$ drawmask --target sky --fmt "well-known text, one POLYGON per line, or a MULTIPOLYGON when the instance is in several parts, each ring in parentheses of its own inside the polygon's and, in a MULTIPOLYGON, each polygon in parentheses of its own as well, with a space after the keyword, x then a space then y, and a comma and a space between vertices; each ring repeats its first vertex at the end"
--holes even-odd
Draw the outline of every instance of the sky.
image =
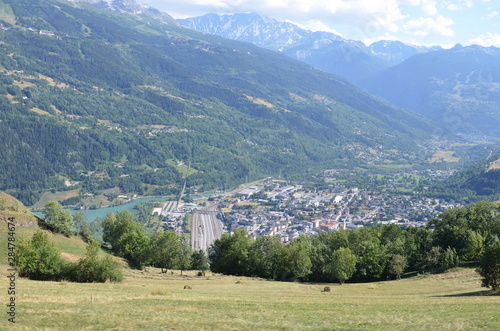
POLYGON ((177 19, 199 16, 209 13, 221 14, 244 13, 257 13, 281 21, 287 21, 313 31, 329 31, 350 39, 363 41, 367 45, 379 40, 396 40, 415 45, 440 45, 448 48, 458 43, 465 45, 477 44, 483 46, 493 46, 500 47, 500 1, 495 0, 331 0, 183 0, 136 0, 166 12, 177 19))

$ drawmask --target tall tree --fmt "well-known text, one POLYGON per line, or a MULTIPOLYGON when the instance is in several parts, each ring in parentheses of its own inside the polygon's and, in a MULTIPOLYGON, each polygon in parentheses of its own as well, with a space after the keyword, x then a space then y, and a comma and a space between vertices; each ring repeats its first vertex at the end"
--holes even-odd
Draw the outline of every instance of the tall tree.
POLYGON ((399 280, 404 271, 407 266, 407 262, 406 258, 402 255, 396 254, 394 254, 389 261, 388 270, 389 274, 394 276, 399 280))
POLYGON ((227 233, 223 234, 221 238, 216 240, 210 248, 209 257, 211 264, 211 269, 213 272, 226 274, 239 275, 247 275, 249 264, 248 266, 249 256, 249 250, 251 243, 251 239, 247 237, 246 231, 243 229, 236 229, 232 235, 227 233))
POLYGON ((166 273, 168 269, 174 269, 178 267, 179 257, 181 253, 181 249, 179 240, 179 236, 173 231, 158 231, 153 234, 150 242, 149 253, 151 260, 151 264, 155 267, 161 268, 162 273, 166 273))
POLYGON ((249 275, 270 279, 279 279, 279 268, 283 250, 283 245, 278 236, 265 236, 263 237, 258 237, 251 245, 249 255, 249 262, 250 266, 249 275))
POLYGON ((179 245, 180 249, 178 257, 178 265, 182 275, 183 271, 189 269, 191 264, 191 257, 193 252, 189 244, 189 241, 187 237, 183 235, 182 234, 179 238, 179 245))
POLYGON ((89 223, 87 222, 85 214, 82 212, 78 212, 73 215, 73 219, 78 236, 79 235, 85 240, 89 240, 89 239, 91 235, 91 231, 89 223))
POLYGON ((295 239, 288 245, 284 247, 282 264, 283 262, 283 269, 286 278, 295 280, 304 279, 312 272, 311 251, 311 238, 306 236, 302 235, 295 239))
POLYGON ((44 219, 50 229, 55 232, 60 233, 68 237, 73 234, 73 228, 74 224, 72 214, 68 211, 63 209, 62 205, 54 201, 50 201, 44 208, 43 212, 45 215, 44 219))
POLYGON ((146 253, 149 245, 149 239, 144 232, 143 226, 133 220, 133 216, 131 212, 127 210, 117 212, 116 217, 113 213, 109 213, 103 223, 103 240, 111 244, 113 250, 117 255, 125 258, 140 268, 147 264, 149 258, 146 253))
POLYGON ((360 243, 353 249, 354 254, 358 257, 355 276, 358 281, 367 281, 380 279, 384 272, 387 262, 386 248, 380 244, 377 238, 372 238, 371 240, 367 240, 360 243))
POLYGON ((334 279, 338 280, 340 284, 344 284, 345 281, 351 278, 356 270, 356 265, 357 259, 355 255, 351 252, 350 248, 343 248, 343 247, 333 252, 331 262, 328 264, 326 269, 328 274, 334 279))
POLYGON ((485 247, 494 242, 500 235, 500 204, 486 201, 482 201, 467 207, 447 209, 436 218, 432 219, 428 224, 428 228, 434 228, 433 235, 434 241, 434 245, 444 248, 451 248, 455 249, 461 260, 473 260, 477 261, 485 247))
POLYGON ((477 271, 482 277, 482 287, 490 287, 494 290, 500 289, 500 241, 497 242, 487 247, 480 261, 477 271))
POLYGON ((191 257, 191 269, 194 270, 198 270, 202 273, 201 274, 205 275, 205 271, 209 269, 208 260, 206 255, 204 251, 200 249, 200 250, 193 252, 192 256, 191 257))

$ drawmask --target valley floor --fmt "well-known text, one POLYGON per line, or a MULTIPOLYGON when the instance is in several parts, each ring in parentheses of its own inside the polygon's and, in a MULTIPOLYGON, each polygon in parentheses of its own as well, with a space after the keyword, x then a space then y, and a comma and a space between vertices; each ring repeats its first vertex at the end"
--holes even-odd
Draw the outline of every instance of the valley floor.
MULTIPOLYGON (((422 276, 395 281, 357 284, 308 284, 267 281, 258 279, 210 274, 199 278, 193 271, 181 277, 178 272, 162 274, 154 268, 147 271, 128 270, 123 284, 80 284, 61 282, 40 282, 16 278, 16 324, 8 323, 6 313, 2 314, 1 329, 40 330, 336 330, 420 330, 424 329, 443 330, 500 330, 500 296, 488 296, 488 291, 481 287, 478 275, 470 269, 436 275, 422 276), (331 286, 331 292, 322 291, 326 285, 331 286), (188 284, 192 289, 183 289, 188 284)), ((8 288, 5 265, 0 268, 0 287, 3 293, 8 288)))

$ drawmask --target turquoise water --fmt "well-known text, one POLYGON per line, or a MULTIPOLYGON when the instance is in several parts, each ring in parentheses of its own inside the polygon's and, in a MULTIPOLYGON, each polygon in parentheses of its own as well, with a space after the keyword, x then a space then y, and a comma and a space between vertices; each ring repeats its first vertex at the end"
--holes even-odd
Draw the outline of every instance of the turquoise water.
MULTIPOLYGON (((118 206, 112 207, 103 208, 91 210, 81 210, 67 209, 73 214, 77 212, 81 212, 85 215, 88 222, 92 222, 98 217, 103 219, 106 217, 107 213, 111 212, 115 213, 121 210, 128 210, 134 213, 135 211, 134 206, 140 203, 155 200, 163 200, 160 198, 141 198, 135 200, 132 202, 118 206)), ((41 212, 32 212, 36 215, 43 218, 44 214, 41 212)))

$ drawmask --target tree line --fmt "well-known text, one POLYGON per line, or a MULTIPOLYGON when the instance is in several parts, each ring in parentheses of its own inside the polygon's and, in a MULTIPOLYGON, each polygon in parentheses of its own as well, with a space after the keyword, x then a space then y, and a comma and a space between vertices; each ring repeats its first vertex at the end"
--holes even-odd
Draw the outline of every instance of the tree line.
MULTIPOLYGON (((411 227, 403 229, 396 225, 383 225, 331 232, 322 232, 314 236, 301 235, 285 245, 277 235, 254 238, 248 236, 244 229, 236 229, 233 234, 226 233, 209 248, 208 261, 204 251, 192 251, 187 237, 172 231, 157 231, 148 236, 143 225, 135 221, 132 213, 126 210, 108 214, 102 223, 103 241, 115 255, 127 259, 132 267, 141 268, 148 266, 159 268, 165 273, 169 269, 186 270, 199 270, 202 275, 209 267, 212 272, 230 275, 255 277, 287 281, 338 282, 342 284, 346 281, 365 282, 400 278, 406 272, 436 272, 455 267, 461 263, 475 262, 485 287, 500 288, 500 204, 486 201, 482 201, 467 207, 446 210, 436 218, 429 221, 426 228, 411 227)), ((87 237, 89 244, 87 255, 76 264, 69 264, 63 261, 42 233, 37 233, 31 241, 21 241, 18 262, 21 275, 36 279, 49 280, 66 279, 89 282, 121 279, 111 260, 107 259, 99 261, 97 257, 97 241, 91 237, 87 237)), ((45 225, 53 231, 71 236, 75 225, 70 213, 65 211, 58 203, 50 202, 45 209, 45 225)), ((80 227, 78 233, 82 236, 85 222, 76 217, 80 227)))
MULTIPOLYGON (((129 210, 123 210, 116 213, 108 213, 105 219, 99 224, 102 229, 102 241, 114 254, 127 260, 134 267, 141 269, 147 266, 159 267, 165 272, 169 269, 188 270, 199 270, 203 273, 208 268, 207 259, 203 251, 192 251, 187 237, 172 231, 156 231, 152 235, 148 235, 144 225, 134 219, 134 215, 129 210)), ((73 215, 62 207, 58 202, 51 201, 44 207, 44 226, 53 232, 62 234, 66 236, 78 235, 88 242, 98 230, 86 221, 82 213, 77 213, 73 215)))
POLYGON ((500 277, 500 254, 494 257, 500 246, 500 204, 484 201, 467 207, 447 210, 429 222, 426 228, 411 227, 403 230, 397 225, 383 225, 331 232, 321 232, 316 236, 301 235, 285 246, 277 236, 260 237, 255 239, 249 237, 243 229, 236 229, 233 234, 225 234, 212 245, 209 255, 212 271, 229 275, 253 276, 277 280, 293 280, 323 282, 343 282, 347 280, 358 282, 364 282, 399 278, 406 272, 433 272, 455 267, 464 262, 479 262, 478 270, 487 280, 485 284, 498 287, 500 277), (492 262, 495 271, 489 270, 492 262))
MULTIPOLYGON (((92 224, 88 224, 81 212, 72 215, 57 202, 51 201, 44 208, 45 217, 41 224, 43 228, 54 233, 59 233, 67 237, 77 235, 87 242, 87 251, 85 256, 75 263, 64 260, 60 255, 60 251, 48 239, 47 232, 37 231, 30 240, 22 236, 18 247, 18 253, 16 259, 16 264, 21 276, 36 280, 42 280, 84 282, 118 282, 123 279, 122 268, 120 264, 110 256, 103 258, 98 257, 101 245, 92 235, 92 224)), ((109 213, 102 223, 104 248, 108 248, 117 256, 126 259, 132 267, 141 269, 146 266, 159 267, 165 274, 168 269, 181 269, 181 275, 184 270, 199 270, 201 275, 208 269, 207 258, 204 251, 192 251, 187 237, 172 231, 158 231, 148 236, 143 225, 135 221, 132 212, 125 210, 115 213, 109 213)))
MULTIPOLYGON (((467 207, 446 210, 428 223, 426 228, 411 227, 403 230, 398 225, 383 225, 331 232, 322 232, 314 236, 301 235, 285 245, 277 236, 250 238, 243 229, 237 229, 231 234, 226 233, 210 247, 208 259, 211 271, 228 275, 259 277, 268 279, 289 281, 338 282, 343 283, 348 280, 358 282, 398 279, 406 272, 436 272, 455 267, 461 263, 472 262, 479 263, 478 271, 482 274, 484 284, 496 287, 500 278, 500 255, 493 254, 500 244, 500 204, 484 201, 467 207)), ((126 258, 136 267, 151 266, 165 269, 201 269, 207 268, 204 252, 192 252, 186 238, 170 231, 159 231, 149 237, 145 234, 143 226, 133 220, 133 215, 127 211, 120 211, 115 215, 110 213, 103 223, 104 232, 103 239, 117 255, 126 258)))
POLYGON ((141 269, 146 266, 150 266, 160 268, 164 273, 169 269, 181 270, 181 275, 184 270, 198 270, 202 273, 208 269, 207 259, 203 250, 193 251, 190 246, 188 237, 184 235, 180 235, 173 231, 164 231, 160 230, 155 232, 150 236, 147 235, 143 225, 135 221, 132 213, 126 210, 115 213, 109 213, 102 223, 103 231, 103 241, 109 245, 113 253, 128 260, 132 266, 141 269))

